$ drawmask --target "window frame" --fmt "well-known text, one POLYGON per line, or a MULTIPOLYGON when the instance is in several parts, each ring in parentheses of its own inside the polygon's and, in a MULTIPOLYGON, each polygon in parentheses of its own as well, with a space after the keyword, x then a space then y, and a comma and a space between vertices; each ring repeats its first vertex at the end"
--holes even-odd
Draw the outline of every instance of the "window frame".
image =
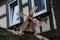
MULTIPOLYGON (((44 0, 45 9, 44 10, 37 12, 39 13, 35 13, 34 12, 33 17, 39 16, 37 15, 45 14, 43 13, 47 12, 47 7, 46 0, 44 0)), ((35 7, 34 2, 34 0, 31 0, 31 4, 32 8, 31 6, 32 9, 34 5, 35 7)))
POLYGON ((18 7, 19 5, 19 4, 18 0, 16 0, 11 1, 8 5, 9 11, 9 26, 13 26, 14 25, 20 23, 20 18, 18 21, 14 22, 12 22, 12 17, 13 13, 12 15, 10 4, 14 4, 14 1, 16 4, 16 1, 17 1, 18 7))

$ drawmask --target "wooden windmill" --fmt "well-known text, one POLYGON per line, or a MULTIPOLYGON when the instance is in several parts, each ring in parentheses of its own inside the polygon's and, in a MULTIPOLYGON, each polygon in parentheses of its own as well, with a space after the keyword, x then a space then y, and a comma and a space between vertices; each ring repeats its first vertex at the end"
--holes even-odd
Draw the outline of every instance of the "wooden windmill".
POLYGON ((34 6, 31 11, 30 11, 28 16, 23 13, 24 12, 18 11, 17 15, 23 18, 24 18, 24 16, 28 17, 26 20, 20 27, 23 31, 25 33, 35 33, 34 24, 38 25, 39 27, 40 25, 40 21, 38 19, 34 18, 33 19, 33 14, 37 9, 39 7, 35 6, 34 6))
MULTIPOLYGON (((24 18, 24 16, 28 17, 24 23, 20 26, 20 30, 21 28, 26 35, 26 33, 29 34, 34 34, 35 32, 34 25, 37 24, 35 25, 40 26, 41 23, 38 19, 34 18, 33 19, 33 14, 37 9, 39 7, 35 6, 34 6, 30 12, 28 16, 23 13, 24 12, 18 11, 17 15, 23 18, 24 18)), ((40 35, 35 35, 36 37, 40 39, 43 38, 45 39, 43 40, 49 40, 49 39, 40 35)), ((17 34, 21 35, 21 33, 19 32, 17 32, 13 30, 7 30, 9 31, 16 35, 19 35, 17 34)))

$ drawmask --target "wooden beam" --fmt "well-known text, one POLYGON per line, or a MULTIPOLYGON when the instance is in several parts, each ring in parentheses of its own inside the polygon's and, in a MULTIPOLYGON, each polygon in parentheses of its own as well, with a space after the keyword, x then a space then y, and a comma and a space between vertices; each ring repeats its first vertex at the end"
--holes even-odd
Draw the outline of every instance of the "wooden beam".
POLYGON ((37 38, 44 40, 49 40, 49 39, 40 35, 36 35, 37 38))
POLYGON ((4 18, 7 14, 4 14, 0 16, 0 19, 4 18))

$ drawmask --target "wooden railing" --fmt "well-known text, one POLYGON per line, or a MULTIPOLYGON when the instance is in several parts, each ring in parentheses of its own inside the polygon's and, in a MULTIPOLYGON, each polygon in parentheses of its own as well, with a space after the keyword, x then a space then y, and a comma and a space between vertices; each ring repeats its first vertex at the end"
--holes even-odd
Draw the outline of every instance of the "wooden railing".
MULTIPOLYGON (((23 32, 12 30, 7 29, 8 31, 13 33, 13 34, 21 36, 23 34, 25 34, 23 32)), ((49 40, 49 39, 41 35, 34 35, 38 38, 44 40, 49 40)))

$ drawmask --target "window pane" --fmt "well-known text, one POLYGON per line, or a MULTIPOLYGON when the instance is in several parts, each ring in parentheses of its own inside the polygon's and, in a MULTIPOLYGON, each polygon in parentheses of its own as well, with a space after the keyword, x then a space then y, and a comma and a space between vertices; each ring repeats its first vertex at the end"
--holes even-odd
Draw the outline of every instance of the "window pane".
POLYGON ((41 10, 45 9, 44 0, 34 0, 35 7, 36 6, 38 6, 38 10, 37 8, 36 12, 42 11, 41 10))
POLYGON ((15 5, 13 9, 13 22, 17 22, 15 21, 19 20, 19 18, 17 14, 18 10, 19 10, 19 6, 17 5, 15 5))

